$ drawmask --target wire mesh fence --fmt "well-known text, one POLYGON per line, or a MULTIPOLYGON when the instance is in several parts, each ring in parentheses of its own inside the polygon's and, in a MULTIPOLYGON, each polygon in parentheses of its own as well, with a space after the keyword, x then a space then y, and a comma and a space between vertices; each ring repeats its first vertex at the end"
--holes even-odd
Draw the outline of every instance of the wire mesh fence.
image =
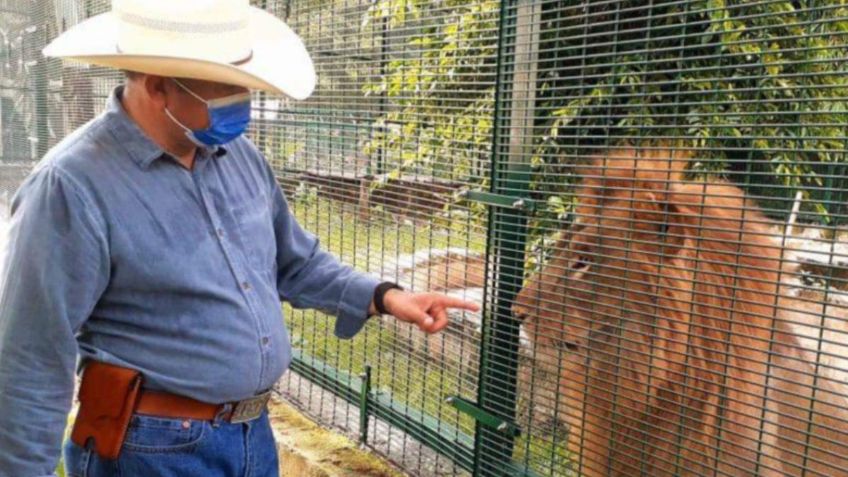
MULTIPOLYGON (((456 313, 447 332, 431 337, 389 319, 374 319, 349 343, 333 339, 331 318, 317 312, 285 309, 296 358, 277 390, 323 423, 342 428, 414 475, 697 476, 848 476, 848 100, 848 4, 843 1, 603 0, 437 0, 266 0, 252 3, 286 20, 304 40, 315 61, 320 82, 314 96, 300 103, 256 93, 250 134, 275 170, 297 218, 343 261, 414 290, 435 290, 484 303, 482 314, 456 313)), ((112 88, 123 80, 119 73, 43 59, 39 49, 64 29, 109 8, 108 1, 0 0, 0 196, 7 200, 25 174, 51 145, 98 113, 112 88)))

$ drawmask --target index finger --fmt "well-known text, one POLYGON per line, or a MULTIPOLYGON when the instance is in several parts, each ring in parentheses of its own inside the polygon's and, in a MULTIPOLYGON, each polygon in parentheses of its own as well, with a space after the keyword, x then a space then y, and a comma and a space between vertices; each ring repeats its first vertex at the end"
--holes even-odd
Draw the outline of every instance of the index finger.
POLYGON ((440 304, 443 306, 449 308, 454 308, 463 309, 476 312, 480 310, 480 306, 475 303, 452 297, 445 295, 441 296, 440 304))

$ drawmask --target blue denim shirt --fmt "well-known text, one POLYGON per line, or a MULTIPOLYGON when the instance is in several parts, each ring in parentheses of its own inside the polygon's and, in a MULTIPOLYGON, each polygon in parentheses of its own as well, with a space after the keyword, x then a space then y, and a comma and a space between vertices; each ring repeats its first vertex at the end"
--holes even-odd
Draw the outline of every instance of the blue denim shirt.
POLYGON ((24 183, 12 202, 12 223, 0 302, 0 477, 30 477, 51 475, 57 462, 72 397, 77 356, 141 370, 149 387, 212 403, 239 400, 268 389, 278 380, 291 361, 290 341, 283 321, 280 298, 299 308, 316 308, 337 316, 335 331, 340 338, 352 337, 364 325, 377 280, 344 265, 319 248, 318 240, 296 222, 267 162, 248 139, 241 137, 221 148, 199 151, 192 171, 185 169, 151 141, 122 110, 119 87, 110 98, 106 112, 53 147, 24 183))

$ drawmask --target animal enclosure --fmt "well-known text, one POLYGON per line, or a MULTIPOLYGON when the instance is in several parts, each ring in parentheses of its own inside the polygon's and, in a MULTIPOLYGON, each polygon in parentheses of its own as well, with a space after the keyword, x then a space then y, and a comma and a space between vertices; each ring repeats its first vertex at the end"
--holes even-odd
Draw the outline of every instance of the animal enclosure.
MULTIPOLYGON (((295 353, 292 368, 276 389, 323 424, 343 429, 414 476, 848 476, 848 2, 812 0, 259 0, 251 3, 284 19, 305 40, 320 77, 315 94, 303 103, 256 93, 250 135, 271 163, 295 215, 332 252, 353 266, 417 291, 434 290, 483 303, 482 313, 456 313, 447 332, 430 337, 387 318, 373 318, 353 341, 342 342, 332 337, 332 317, 283 305, 295 353)), ((46 150, 100 111, 122 74, 43 58, 39 50, 62 30, 109 8, 108 0, 0 0, 0 198, 6 200, 46 150)))

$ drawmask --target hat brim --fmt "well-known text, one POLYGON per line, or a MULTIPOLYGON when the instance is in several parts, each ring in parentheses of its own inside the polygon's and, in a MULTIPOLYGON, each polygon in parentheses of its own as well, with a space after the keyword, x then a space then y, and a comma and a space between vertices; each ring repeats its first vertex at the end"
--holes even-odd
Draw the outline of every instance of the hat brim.
POLYGON ((53 40, 43 51, 45 56, 62 58, 74 61, 125 70, 171 77, 192 78, 242 86, 247 88, 282 94, 298 100, 307 98, 314 90, 316 79, 314 65, 302 41, 285 23, 261 9, 251 7, 250 18, 250 32, 252 36, 252 54, 249 59, 238 64, 221 63, 182 56, 167 56, 137 55, 121 53, 117 45, 117 19, 111 12, 95 16, 82 22, 53 40))

